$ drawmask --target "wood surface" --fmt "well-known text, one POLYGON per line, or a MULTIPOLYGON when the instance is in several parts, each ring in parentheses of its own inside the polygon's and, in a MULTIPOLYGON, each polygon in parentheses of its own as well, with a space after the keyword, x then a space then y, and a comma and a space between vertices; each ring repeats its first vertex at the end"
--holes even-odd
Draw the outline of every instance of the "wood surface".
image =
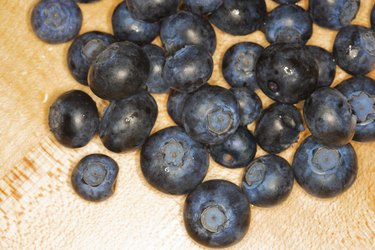
MULTIPOLYGON (((182 207, 185 197, 162 194, 149 186, 142 177, 139 164, 139 151, 123 154, 114 154, 105 149, 97 137, 82 149, 74 150, 60 146, 48 130, 47 121, 48 108, 58 95, 71 89, 81 89, 93 96, 89 89, 75 82, 68 72, 66 61, 66 54, 70 43, 59 45, 49 45, 38 40, 31 31, 30 13, 37 0, 2 0, 0 8, 0 51, 1 55, 0 80, 0 115, 0 241, 0 249, 197 249, 202 248, 188 237, 182 219, 182 207), (120 164, 120 170, 116 192, 109 200, 97 204, 84 201, 75 194, 70 183, 70 174, 74 165, 85 155, 98 152, 110 155, 120 164)), ((360 159, 358 177, 351 189, 336 198, 324 200, 308 196, 296 183, 289 198, 281 205, 268 209, 251 207, 251 228, 243 240, 232 249, 374 249, 375 239, 375 143, 352 143, 360 159)), ((84 21, 81 33, 96 30, 111 32, 110 17, 119 0, 104 0, 93 4, 81 5, 84 21)), ((252 41, 267 46, 264 35, 260 32, 236 38, 216 29, 218 45, 214 55, 215 67, 210 83, 228 87, 221 74, 221 60, 225 51, 232 45, 241 41, 252 41)), ((209 171, 206 179, 223 178, 239 184, 243 171, 226 169, 216 164, 211 159, 209 171)), ((336 32, 327 30, 314 25, 314 36, 308 43, 331 50, 336 32)), ((154 95, 159 107, 159 115, 153 132, 173 124, 166 111, 167 94, 154 95)), ((369 16, 374 0, 362 0, 360 10, 353 23, 369 26, 369 16)), ((290 162, 298 144, 281 154, 290 162)), ((350 77, 338 68, 335 84, 350 77)), ((263 94, 259 93, 266 108, 271 102, 263 94)), ((95 98, 101 111, 107 102, 95 98)), ((266 7, 270 10, 277 5, 269 0, 266 7)), ((302 0, 299 5, 307 9, 307 0, 302 0)), ((300 142, 309 135, 307 131, 300 136, 300 142)), ((259 148, 257 156, 266 154, 259 148)), ((368 75, 375 78, 375 70, 368 75)), ((249 129, 254 130, 253 124, 249 129)))

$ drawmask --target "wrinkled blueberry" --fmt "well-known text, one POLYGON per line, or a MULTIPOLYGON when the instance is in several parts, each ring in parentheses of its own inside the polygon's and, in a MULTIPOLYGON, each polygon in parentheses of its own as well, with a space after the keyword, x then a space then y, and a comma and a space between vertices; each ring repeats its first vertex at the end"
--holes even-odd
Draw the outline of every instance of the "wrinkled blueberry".
POLYGON ((260 147, 266 151, 272 154, 276 154, 281 152, 285 150, 290 147, 293 143, 297 142, 299 138, 299 133, 304 130, 303 122, 302 117, 299 111, 292 105, 288 104, 274 103, 262 112, 262 114, 256 126, 255 132, 255 136, 260 147))
POLYGON ((328 148, 318 143, 310 136, 300 145, 295 154, 292 166, 295 178, 301 187, 307 192, 315 196, 323 198, 334 197, 347 190, 352 185, 356 178, 357 172, 357 159, 356 154, 351 144, 334 148, 328 148))
POLYGON ((236 185, 230 182, 223 180, 210 180, 201 184, 192 192, 188 196, 185 202, 183 214, 186 229, 188 233, 193 239, 201 244, 211 247, 225 247, 239 242, 244 236, 248 230, 250 222, 250 209, 246 197, 236 185))
POLYGON ((255 121, 259 118, 262 108, 262 103, 258 95, 254 92, 248 88, 244 87, 240 87, 236 88, 231 88, 230 91, 234 94, 239 105, 240 121, 240 125, 245 126, 255 121))
POLYGON ((99 124, 99 116, 96 104, 88 94, 79 90, 73 90, 60 95, 51 106, 49 112, 49 127, 57 140, 64 146, 72 148, 77 148, 85 146, 94 136, 98 130, 99 124))
POLYGON ((188 45, 200 45, 204 47, 212 54, 213 54, 216 48, 216 35, 214 30, 210 23, 206 20, 199 16, 189 12, 181 11, 176 14, 171 16, 170 16, 162 21, 160 33, 160 37, 163 44, 168 54, 172 55, 178 50, 188 45))
POLYGON ((238 103, 233 93, 227 89, 217 86, 210 86, 208 85, 201 88, 187 97, 183 110, 182 117, 182 122, 187 133, 194 139, 202 143, 211 145, 223 143, 230 135, 234 134, 238 127, 240 120, 238 103))
POLYGON ((82 22, 82 14, 80 9, 78 5, 72 0, 41 0, 33 9, 31 19, 32 27, 35 33, 39 38, 45 42, 53 44, 63 43, 68 41, 74 38, 79 32, 81 28, 82 22))
POLYGON ((126 4, 130 12, 138 19, 150 22, 154 22, 158 21, 163 18, 169 16, 173 14, 178 10, 179 0, 126 0, 126 4))
POLYGON ((112 101, 105 110, 99 129, 99 135, 105 147, 114 152, 122 152, 141 147, 149 135, 153 127, 157 117, 158 112, 158 108, 156 103, 152 96, 145 91, 122 100, 112 101))
POLYGON ((357 122, 355 130, 355 134, 353 140, 364 142, 367 141, 375 141, 375 81, 371 78, 359 76, 348 79, 344 81, 340 84, 336 86, 336 89, 340 91, 346 97, 350 104, 352 108, 353 112, 357 118, 357 122))
POLYGON ((267 207, 273 206, 278 204, 285 200, 289 195, 292 189, 294 180, 293 172, 288 162, 284 159, 275 155, 266 155, 256 159, 247 167, 242 180, 242 189, 248 200, 252 204, 256 206, 267 207))
POLYGON ((142 49, 142 48, 135 44, 130 42, 118 42, 112 44, 99 54, 96 59, 92 64, 89 71, 89 84, 90 88, 95 94, 101 98, 111 100, 122 99, 140 92, 146 87, 146 83, 150 70, 150 64, 147 56, 142 49))
POLYGON ((210 14, 221 6, 223 2, 223 0, 185 0, 185 3, 188 10, 196 14, 201 15, 210 14))
POLYGON ((306 123, 314 138, 320 143, 330 147, 342 146, 350 142, 354 135, 356 124, 356 118, 352 113, 351 108, 344 95, 335 89, 325 87, 317 90, 312 94, 310 98, 305 101, 304 108, 304 115, 306 123))
POLYGON ((289 44, 277 43, 271 45, 264 50, 258 60, 256 67, 256 73, 258 81, 258 84, 265 94, 276 101, 283 103, 293 104, 305 99, 310 96, 317 86, 318 74, 319 74, 318 67, 311 53, 303 46, 296 44, 289 44))
POLYGON ((74 169, 72 173, 71 180, 73 188, 78 195, 84 199, 97 202, 102 201, 110 197, 115 191, 116 181, 119 170, 117 163, 111 158, 105 155, 99 154, 91 154, 81 159, 74 169))
POLYGON ((225 52, 222 63, 222 72, 225 79, 232 87, 241 87, 245 86, 254 89, 258 88, 255 71, 257 61, 260 55, 263 50, 263 47, 255 43, 249 42, 242 42, 232 46, 225 52))
POLYGON ((207 172, 209 164, 209 155, 207 149, 201 144, 195 141, 186 134, 182 128, 178 127, 169 127, 159 131, 148 138, 142 148, 141 155, 141 169, 144 176, 151 185, 162 192, 170 194, 185 194, 191 191, 202 182, 207 172))
POLYGON ((331 53, 320 47, 310 45, 312 46, 305 46, 312 55, 313 56, 318 67, 318 72, 319 70, 318 76, 317 87, 329 87, 332 83, 335 77, 336 73, 336 64, 331 53))
POLYGON ((163 49, 157 46, 152 44, 148 44, 143 47, 144 52, 145 52, 148 57, 150 64, 150 73, 148 79, 146 83, 148 90, 151 93, 161 93, 169 91, 170 87, 167 83, 163 78, 162 76, 164 65, 166 60, 165 56, 164 51, 163 49))

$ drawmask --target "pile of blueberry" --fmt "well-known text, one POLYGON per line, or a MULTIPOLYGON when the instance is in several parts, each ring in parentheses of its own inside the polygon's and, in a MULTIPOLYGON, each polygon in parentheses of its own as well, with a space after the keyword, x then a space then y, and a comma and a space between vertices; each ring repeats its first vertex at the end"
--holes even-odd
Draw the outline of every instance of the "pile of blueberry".
MULTIPOLYGON (((118 5, 112 16, 113 35, 95 31, 79 35, 82 19, 80 8, 74 0, 41 0, 32 11, 32 26, 37 36, 47 43, 64 43, 74 38, 67 55, 70 72, 78 82, 89 87, 94 94, 110 102, 100 119, 95 102, 85 92, 75 90, 62 94, 51 106, 49 114, 49 126, 56 139, 65 146, 75 148, 84 147, 98 131, 105 148, 118 153, 141 148, 141 169, 146 180, 161 192, 178 195, 187 194, 183 214, 186 228, 190 236, 198 242, 211 247, 223 247, 237 242, 243 238, 249 227, 250 219, 250 204, 262 207, 274 206, 285 200, 291 191, 295 179, 304 190, 317 197, 333 197, 347 190, 353 183, 357 174, 357 156, 350 143, 351 139, 362 142, 375 140, 375 81, 363 75, 375 69, 375 29, 350 24, 356 15, 360 4, 360 0, 309 0, 308 12, 294 4, 299 0, 276 0, 280 5, 267 14, 265 0, 126 0, 118 5), (238 43, 227 50, 222 61, 222 72, 231 89, 208 84, 214 65, 212 57, 216 47, 216 36, 211 23, 224 32, 234 35, 245 35, 261 29, 270 44, 267 48, 251 42, 238 43), (241 188, 226 180, 212 180, 203 182, 209 166, 209 156, 226 168, 245 168, 241 188), (313 22, 323 27, 339 30, 334 43, 332 55, 321 47, 304 45, 312 35, 313 22), (158 115, 158 106, 150 93, 163 93, 169 91, 168 112, 177 125, 163 129, 149 136, 158 115), (304 120, 312 135, 302 142, 295 154, 292 166, 284 159, 276 155, 298 141, 300 132, 305 130, 304 120), (353 77, 332 88, 336 70, 336 63, 353 77), (255 91, 258 87, 275 102, 265 109, 255 91), (257 144, 269 154, 255 159, 257 144), (159 34, 164 48, 150 44, 159 34), (304 102, 303 115, 293 104, 304 102), (256 121, 254 136, 246 127, 256 121)), ((98 153, 84 157, 74 169, 71 179, 73 188, 82 198, 93 201, 102 201, 114 193, 119 166, 109 157, 98 153)), ((375 10, 370 19, 375 26, 375 10)))

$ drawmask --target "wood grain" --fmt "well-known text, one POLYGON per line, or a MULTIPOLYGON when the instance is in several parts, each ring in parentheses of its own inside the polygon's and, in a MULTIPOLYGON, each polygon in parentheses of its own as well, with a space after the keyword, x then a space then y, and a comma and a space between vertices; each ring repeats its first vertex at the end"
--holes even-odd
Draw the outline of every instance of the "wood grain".
MULTIPOLYGON (((29 21, 31 9, 37 0, 3 0, 0 9, 1 27, 0 50, 1 54, 0 83, 1 94, 0 99, 0 138, 2 145, 0 151, 0 249, 197 249, 202 248, 191 240, 186 233, 182 219, 182 207, 185 196, 169 196, 156 191, 145 182, 140 171, 138 151, 125 154, 113 154, 105 149, 97 137, 87 146, 77 151, 59 146, 48 130, 46 119, 49 106, 58 95, 70 89, 83 89, 91 95, 90 91, 75 82, 69 74, 66 64, 66 54, 69 44, 57 45, 44 44, 33 35, 29 21), (121 166, 116 193, 108 200, 98 204, 89 203, 79 198, 73 191, 69 180, 72 168, 85 154, 102 152, 113 157, 121 166)), ((359 157, 359 171, 357 180, 351 189, 337 198, 325 200, 314 198, 306 194, 296 183, 289 198, 279 206, 267 209, 252 207, 251 227, 243 241, 232 247, 235 249, 374 249, 375 243, 375 165, 375 143, 353 143, 359 157)), ((93 4, 81 5, 84 17, 81 33, 92 30, 111 32, 110 17, 119 0, 106 0, 93 4)), ((215 67, 210 83, 228 87, 221 74, 220 63, 224 53, 231 45, 241 41, 252 41, 267 46, 264 36, 260 31, 241 37, 234 37, 216 30, 218 46, 214 55, 215 67)), ((223 178, 239 184, 243 170, 230 170, 219 166, 211 160, 209 172, 206 179, 223 178)), ((336 32, 314 26, 314 34, 309 43, 331 50, 336 32)), ((154 95, 159 106, 159 115, 153 132, 173 124, 166 112, 167 95, 154 95)), ((357 17, 353 23, 369 26, 369 13, 375 1, 363 0, 357 17)), ((350 76, 338 68, 335 85, 350 76)), ((290 161, 298 144, 280 155, 290 161)), ((272 103, 263 94, 259 93, 265 107, 272 103)), ((277 5, 271 1, 266 1, 269 10, 277 5)), ((307 0, 301 0, 300 5, 307 9, 307 0)), ((101 110, 106 103, 96 99, 101 110)), ((306 132, 301 135, 300 141, 309 136, 306 132)), ((263 151, 259 149, 257 156, 264 155, 263 151)), ((375 78, 375 70, 368 75, 375 78)))

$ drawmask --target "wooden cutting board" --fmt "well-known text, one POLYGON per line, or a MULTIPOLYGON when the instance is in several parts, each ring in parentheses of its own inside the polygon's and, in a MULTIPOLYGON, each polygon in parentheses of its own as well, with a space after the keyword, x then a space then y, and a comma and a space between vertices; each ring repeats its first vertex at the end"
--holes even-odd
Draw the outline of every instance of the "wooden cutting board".
MULTIPOLYGON (((123 154, 115 154, 106 150, 97 137, 87 146, 78 150, 67 149, 59 145, 48 130, 47 121, 48 108, 57 96, 70 89, 81 89, 93 96, 89 89, 76 83, 67 71, 66 58, 69 43, 61 45, 48 45, 38 40, 32 32, 30 24, 30 13, 37 0, 3 0, 0 9, 0 48, 1 56, 0 79, 0 140, 2 144, 0 150, 0 249, 197 249, 201 247, 189 238, 185 230, 182 218, 182 207, 185 197, 165 195, 151 188, 144 180, 139 167, 139 151, 123 154), (109 200, 97 204, 84 201, 73 192, 70 182, 70 174, 74 165, 85 155, 98 152, 110 155, 120 164, 120 170, 116 192, 109 200)), ((359 170, 358 177, 352 188, 338 198, 323 200, 308 196, 296 183, 290 196, 283 204, 273 208, 252 208, 251 228, 243 240, 232 249, 370 249, 375 247, 375 153, 375 143, 353 143, 359 157, 359 170)), ((81 5, 84 21, 81 33, 96 30, 111 32, 110 17, 119 0, 104 0, 94 4, 81 5)), ((241 37, 234 37, 216 30, 218 45, 214 55, 215 67, 210 83, 228 87, 221 74, 220 67, 224 52, 232 45, 241 41, 252 41, 267 46, 264 35, 260 32, 241 37)), ((239 184, 243 170, 230 170, 217 165, 211 160, 209 172, 206 179, 223 178, 239 184)), ((314 26, 314 34, 309 43, 331 50, 336 32, 314 26)), ((159 107, 159 115, 153 132, 173 124, 166 112, 167 95, 154 95, 159 107)), ((360 11, 353 23, 369 26, 369 16, 374 0, 362 0, 360 11)), ((294 146, 280 155, 290 161, 298 145, 294 146)), ((335 85, 350 76, 338 68, 335 85)), ((260 93, 265 107, 272 102, 260 93)), ((106 103, 96 98, 101 111, 106 103)), ((277 5, 269 0, 267 5, 270 10, 277 5)), ((301 0, 300 5, 307 9, 307 0, 301 0)), ((306 131, 301 135, 300 142, 309 135, 306 131)), ((257 156, 266 154, 259 148, 257 156)), ((375 70, 369 74, 375 79, 375 70)), ((255 126, 248 126, 252 131, 255 126)))

